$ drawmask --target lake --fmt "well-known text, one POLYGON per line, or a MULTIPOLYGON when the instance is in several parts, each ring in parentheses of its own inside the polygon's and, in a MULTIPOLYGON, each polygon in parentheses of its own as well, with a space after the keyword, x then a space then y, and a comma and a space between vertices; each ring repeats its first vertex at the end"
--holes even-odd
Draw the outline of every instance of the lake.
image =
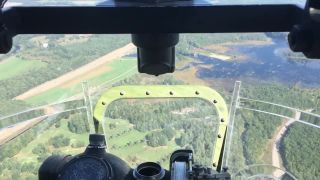
POLYGON ((243 60, 224 61, 203 55, 199 55, 197 58, 198 62, 193 63, 194 67, 200 64, 213 65, 213 68, 209 68, 199 67, 197 74, 198 77, 203 79, 210 78, 222 78, 242 80, 255 78, 254 79, 280 82, 286 84, 294 84, 298 83, 305 86, 311 86, 315 87, 320 85, 320 60, 294 61, 281 56, 279 51, 284 48, 288 48, 288 44, 285 40, 277 38, 273 38, 274 44, 268 45, 261 45, 257 46, 251 45, 238 45, 230 46, 233 51, 236 51, 241 54, 245 54, 247 58, 243 60))

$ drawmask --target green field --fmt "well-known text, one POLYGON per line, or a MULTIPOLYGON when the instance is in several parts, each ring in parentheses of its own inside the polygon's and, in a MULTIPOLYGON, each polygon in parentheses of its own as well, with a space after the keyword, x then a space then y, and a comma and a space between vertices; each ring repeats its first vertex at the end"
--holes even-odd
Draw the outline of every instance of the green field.
MULTIPOLYGON (((145 142, 130 146, 124 147, 127 143, 136 141, 140 140, 144 140, 147 133, 141 132, 134 129, 132 124, 131 124, 126 120, 116 119, 118 120, 112 120, 112 122, 117 124, 117 128, 113 129, 107 129, 107 132, 109 132, 109 137, 114 136, 119 133, 123 133, 119 136, 108 141, 108 146, 110 151, 115 154, 127 160, 129 156, 136 156, 140 159, 146 161, 147 159, 156 161, 159 160, 162 155, 172 152, 174 149, 178 148, 174 141, 169 142, 168 146, 153 148, 148 146, 145 142), (111 147, 114 145, 121 146, 121 148, 115 150, 111 147), (123 131, 128 131, 124 133, 123 132, 123 131), (148 151, 144 150, 148 149, 148 151)), ((72 133, 68 128, 68 119, 61 119, 60 121, 61 125, 58 128, 53 125, 42 133, 20 151, 15 157, 19 159, 19 161, 24 162, 37 162, 37 155, 33 154, 32 149, 41 143, 46 144, 49 140, 51 138, 57 135, 63 134, 65 136, 70 138, 71 142, 80 141, 85 142, 86 146, 88 143, 88 138, 89 132, 81 134, 72 133)), ((84 149, 84 147, 80 148, 72 148, 69 146, 66 147, 58 148, 49 147, 50 151, 60 151, 66 154, 76 154, 82 152, 84 149)))
MULTIPOLYGON (((162 157, 167 155, 171 153, 175 150, 179 148, 179 147, 174 140, 170 141, 167 146, 163 146, 154 148, 147 145, 144 139, 147 132, 141 132, 134 129, 132 124, 131 124, 126 120, 121 120, 117 119, 110 122, 117 124, 116 129, 110 129, 107 125, 107 132, 109 132, 109 137, 115 135, 124 131, 128 131, 123 134, 108 141, 109 148, 112 153, 126 160, 130 165, 134 166, 139 163, 147 161, 159 161, 162 157), (133 142, 142 140, 144 141, 133 145, 132 141, 133 142), (113 149, 114 145, 122 148, 113 149), (131 142, 131 145, 127 146, 125 145, 131 142), (135 161, 131 161, 134 157, 135 161)), ((166 166, 168 165, 166 161, 163 165, 166 166)))
POLYGON ((136 58, 121 58, 121 59, 113 61, 110 65, 108 65, 111 69, 111 71, 106 72, 99 76, 97 76, 88 80, 91 86, 97 86, 103 84, 111 84, 115 82, 126 78, 131 76, 136 73, 137 73, 137 69, 136 66, 137 62, 136 58))
POLYGON ((76 89, 69 89, 57 87, 45 92, 27 99, 26 102, 31 104, 34 105, 42 104, 59 101, 60 99, 64 99, 73 95, 75 95, 75 93, 80 93, 81 91, 80 87, 79 89, 78 87, 77 92, 76 89))
MULTIPOLYGON (((49 128, 37 137, 25 147, 26 148, 21 149, 20 153, 15 156, 16 157, 21 161, 24 162, 37 162, 37 157, 36 155, 32 153, 32 149, 41 143, 46 144, 47 144, 48 140, 53 137, 57 135, 63 134, 71 139, 71 143, 77 140, 83 141, 86 145, 88 142, 88 133, 81 134, 77 134, 73 133, 68 130, 68 123, 66 119, 62 119, 61 121, 61 125, 58 129, 54 126, 53 126, 49 128)), ((84 149, 74 148, 70 148, 70 146, 66 146, 68 147, 58 148, 60 149, 55 149, 52 147, 48 148, 52 151, 55 150, 60 150, 65 154, 74 154, 79 153, 84 149)))
MULTIPOLYGON (((115 119, 111 122, 117 125, 115 129, 106 128, 110 136, 115 136, 118 134, 122 134, 112 139, 108 143, 109 151, 127 161, 133 167, 141 162, 150 161, 159 161, 161 158, 166 157, 176 149, 180 148, 179 147, 174 140, 170 141, 167 145, 154 148, 147 145, 145 141, 145 133, 135 130, 133 124, 130 124, 127 120, 115 119), (135 141, 139 141, 139 143, 132 143, 135 141), (116 145, 117 149, 114 149, 114 145, 116 145)), ((58 153, 75 155, 84 151, 86 146, 88 143, 88 137, 89 133, 76 134, 71 132, 68 127, 68 119, 64 118, 60 120, 60 126, 56 127, 56 123, 42 133, 20 150, 20 152, 13 157, 11 161, 17 162, 21 165, 28 163, 34 164, 36 169, 39 169, 40 164, 38 159, 40 156, 34 153, 33 149, 37 147, 41 144, 43 144, 47 147, 47 151, 43 154, 45 158, 52 154, 58 153), (70 145, 63 147, 55 148, 49 143, 51 138, 58 135, 63 135, 70 139, 70 145), (79 141, 83 142, 85 146, 79 147, 72 147, 71 144, 79 141)), ((20 178, 25 179, 28 177, 32 177, 36 179, 35 175, 28 171, 20 174, 20 178)), ((11 171, 6 170, 5 169, 0 179, 7 179, 11 171)), ((167 168, 169 162, 165 160, 162 164, 167 168)), ((84 116, 82 121, 86 121, 84 116)))
POLYGON ((0 80, 7 79, 13 77, 29 70, 39 68, 45 66, 45 63, 35 60, 24 60, 14 56, 13 56, 6 59, 2 62, 0 64, 0 80))
MULTIPOLYGON (((105 66, 107 66, 111 68, 111 70, 100 75, 87 80, 85 76, 82 77, 84 80, 89 82, 89 85, 95 87, 102 84, 103 86, 107 85, 111 85, 113 83, 131 76, 136 73, 137 73, 136 64, 136 60, 133 58, 121 58, 120 60, 116 60, 111 63, 105 66)), ((40 94, 27 99, 26 101, 31 104, 38 105, 36 104, 41 104, 45 102, 48 103, 57 101, 60 99, 64 99, 78 94, 82 92, 81 82, 73 86, 68 88, 60 87, 54 88, 50 90, 40 94)))

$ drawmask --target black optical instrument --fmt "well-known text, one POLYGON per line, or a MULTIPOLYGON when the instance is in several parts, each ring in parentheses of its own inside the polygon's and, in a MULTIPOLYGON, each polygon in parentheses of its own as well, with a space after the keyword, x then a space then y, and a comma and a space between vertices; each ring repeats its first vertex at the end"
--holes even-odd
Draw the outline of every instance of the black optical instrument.
POLYGON ((166 170, 158 164, 154 162, 146 162, 139 165, 133 169, 124 161, 116 156, 106 152, 105 149, 106 145, 104 135, 95 134, 91 134, 89 138, 90 143, 84 152, 75 156, 62 156, 54 155, 49 157, 44 161, 39 170, 39 180, 73 180, 77 179, 90 180, 191 180, 226 180, 230 179, 230 174, 225 171, 218 172, 210 168, 193 164, 193 154, 192 150, 178 150, 172 153, 170 160, 170 169, 166 170))

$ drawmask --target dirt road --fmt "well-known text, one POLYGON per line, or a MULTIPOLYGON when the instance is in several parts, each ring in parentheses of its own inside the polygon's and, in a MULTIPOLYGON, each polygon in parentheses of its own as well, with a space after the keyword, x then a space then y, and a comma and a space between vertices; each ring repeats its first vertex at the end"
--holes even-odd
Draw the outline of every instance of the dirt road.
POLYGON ((55 79, 46 82, 33 88, 22 94, 14 98, 15 99, 19 100, 23 100, 28 98, 39 94, 49 90, 56 87, 60 86, 65 83, 73 80, 82 75, 84 75, 94 70, 115 59, 119 58, 128 54, 132 52, 135 48, 135 46, 131 43, 123 47, 115 50, 79 68, 63 75, 55 79))
MULTIPOLYGON (((288 127, 297 120, 299 120, 301 115, 301 112, 296 110, 294 119, 291 119, 286 122, 280 129, 276 135, 275 138, 272 149, 272 164, 274 167, 283 168, 282 160, 280 152, 280 146, 281 138, 285 135, 285 131, 286 133, 288 127)), ((279 169, 280 170, 276 170, 273 172, 273 176, 278 177, 280 178, 283 174, 284 176, 284 172, 279 169)))
MULTIPOLYGON (((44 106, 40 109, 42 109, 44 113, 44 115, 34 118, 17 123, 4 128, 0 129, 0 146, 13 139, 26 131, 44 120, 45 118, 46 120, 47 116, 53 115, 59 112, 63 112, 64 109, 62 107, 58 106, 54 106, 48 105, 49 106, 44 106)), ((15 115, 14 116, 18 118, 19 117, 19 113, 18 113, 15 115)), ((23 114, 24 112, 20 113, 23 114)))
POLYGON ((0 146, 13 139, 24 132, 32 127, 37 124, 41 122, 44 118, 43 117, 39 117, 37 118, 36 118, 19 123, 12 125, 8 127, 4 128, 0 130, 0 146))

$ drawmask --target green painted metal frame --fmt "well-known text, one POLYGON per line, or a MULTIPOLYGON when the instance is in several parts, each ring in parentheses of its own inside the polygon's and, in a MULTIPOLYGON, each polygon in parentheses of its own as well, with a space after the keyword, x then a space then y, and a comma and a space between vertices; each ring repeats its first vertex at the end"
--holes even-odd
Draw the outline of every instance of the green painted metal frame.
POLYGON ((108 106, 113 102, 117 100, 124 99, 142 99, 177 98, 198 98, 207 101, 213 105, 216 109, 219 119, 217 120, 219 125, 218 131, 217 138, 213 151, 212 164, 218 168, 218 165, 221 161, 222 156, 223 152, 223 146, 226 136, 228 121, 228 110, 227 105, 225 101, 221 95, 216 91, 208 87, 203 86, 183 85, 174 85, 170 86, 162 85, 153 85, 149 86, 122 86, 114 87, 106 91, 100 98, 97 103, 93 113, 94 117, 94 122, 96 131, 99 132, 103 131, 106 136, 106 127, 105 127, 107 119, 105 116, 105 112, 108 106))

